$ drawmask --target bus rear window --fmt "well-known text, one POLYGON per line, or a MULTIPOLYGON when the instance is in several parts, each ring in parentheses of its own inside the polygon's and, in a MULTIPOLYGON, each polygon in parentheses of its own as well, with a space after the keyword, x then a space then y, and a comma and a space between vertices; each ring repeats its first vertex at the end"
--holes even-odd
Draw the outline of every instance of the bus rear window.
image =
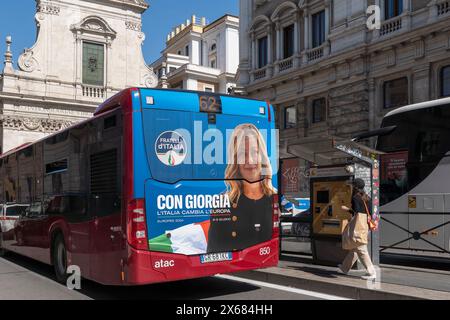
POLYGON ((46 174, 48 175, 58 173, 65 171, 67 171, 68 167, 68 163, 67 159, 63 159, 65 160, 62 160, 50 163, 46 165, 46 174))

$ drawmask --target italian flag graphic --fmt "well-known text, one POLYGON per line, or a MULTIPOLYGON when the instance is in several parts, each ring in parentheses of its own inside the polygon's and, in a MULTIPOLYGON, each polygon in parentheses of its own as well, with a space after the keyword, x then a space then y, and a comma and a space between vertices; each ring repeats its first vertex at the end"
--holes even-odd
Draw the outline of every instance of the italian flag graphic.
POLYGON ((150 250, 154 251, 188 255, 193 255, 204 254, 207 252, 208 234, 210 225, 210 221, 205 221, 205 222, 187 225, 172 231, 169 231, 162 235, 149 241, 150 245, 150 250))
POLYGON ((174 166, 175 164, 175 159, 173 155, 173 153, 172 151, 169 155, 169 157, 168 161, 170 166, 174 166))

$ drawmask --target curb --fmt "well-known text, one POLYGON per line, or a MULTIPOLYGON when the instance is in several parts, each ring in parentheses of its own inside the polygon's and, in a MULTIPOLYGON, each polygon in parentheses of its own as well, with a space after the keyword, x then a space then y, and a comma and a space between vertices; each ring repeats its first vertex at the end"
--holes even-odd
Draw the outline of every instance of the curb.
POLYGON ((355 286, 344 284, 340 284, 324 280, 320 280, 303 278, 287 275, 279 274, 287 269, 272 268, 270 269, 260 270, 235 273, 234 276, 252 280, 265 282, 280 285, 337 296, 355 300, 426 300, 441 299, 445 298, 449 299, 450 294, 437 291, 422 289, 396 285, 382 284, 383 287, 394 287, 396 292, 387 288, 381 290, 371 289, 361 286, 355 286), (412 289, 421 291, 421 293, 412 294, 400 293, 403 292, 411 291, 412 289), (432 298, 426 293, 431 293, 432 298))

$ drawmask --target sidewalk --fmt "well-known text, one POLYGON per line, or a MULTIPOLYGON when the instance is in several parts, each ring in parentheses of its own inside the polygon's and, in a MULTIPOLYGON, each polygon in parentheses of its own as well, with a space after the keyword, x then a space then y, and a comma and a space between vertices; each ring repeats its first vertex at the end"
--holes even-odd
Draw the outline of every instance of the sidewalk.
POLYGON ((278 267, 241 273, 235 275, 245 278, 283 285, 323 293, 336 295, 352 299, 365 300, 380 299, 384 300, 401 299, 450 300, 450 271, 418 268, 403 266, 381 265, 381 278, 379 283, 373 283, 369 287, 367 282, 359 278, 364 275, 363 271, 352 271, 348 276, 339 274, 335 268, 313 265, 310 257, 304 256, 283 255, 278 267))

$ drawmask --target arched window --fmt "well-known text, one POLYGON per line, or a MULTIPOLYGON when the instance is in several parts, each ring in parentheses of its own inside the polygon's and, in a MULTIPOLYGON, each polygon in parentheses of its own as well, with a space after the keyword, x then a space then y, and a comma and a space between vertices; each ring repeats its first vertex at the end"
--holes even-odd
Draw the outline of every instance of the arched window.
POLYGON ((270 32, 270 28, 271 22, 269 18, 265 16, 257 16, 254 20, 250 29, 252 36, 252 47, 253 67, 255 69, 259 69, 265 67, 269 62, 269 45, 271 45, 271 41, 269 41, 270 32))
POLYGON ((77 67, 82 75, 82 83, 86 85, 101 86, 106 86, 106 81, 105 77, 106 64, 109 47, 117 34, 105 20, 96 16, 88 16, 78 23, 71 26, 71 31, 75 34, 76 38, 77 52, 81 51, 81 57, 79 57, 79 64, 77 67))

